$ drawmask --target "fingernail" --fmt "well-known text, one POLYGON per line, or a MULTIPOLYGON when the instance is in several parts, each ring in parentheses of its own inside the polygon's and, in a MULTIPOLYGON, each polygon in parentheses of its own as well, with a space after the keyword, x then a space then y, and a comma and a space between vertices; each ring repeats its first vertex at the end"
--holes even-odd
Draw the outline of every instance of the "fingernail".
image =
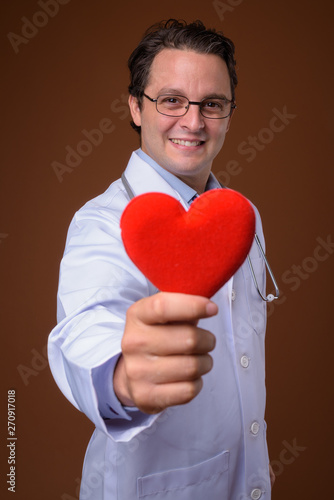
POLYGON ((208 316, 212 316, 216 314, 217 314, 218 310, 218 306, 213 302, 211 301, 207 303, 206 307, 206 311, 208 316))

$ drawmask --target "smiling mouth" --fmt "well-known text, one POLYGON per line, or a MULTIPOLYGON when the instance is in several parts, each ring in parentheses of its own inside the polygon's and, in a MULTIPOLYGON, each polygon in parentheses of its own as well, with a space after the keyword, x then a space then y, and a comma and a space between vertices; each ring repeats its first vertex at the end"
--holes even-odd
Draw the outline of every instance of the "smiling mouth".
POLYGON ((174 144, 178 144, 179 145, 191 147, 192 146, 199 146, 205 143, 203 142, 205 141, 194 141, 184 140, 174 139, 170 139, 174 144))

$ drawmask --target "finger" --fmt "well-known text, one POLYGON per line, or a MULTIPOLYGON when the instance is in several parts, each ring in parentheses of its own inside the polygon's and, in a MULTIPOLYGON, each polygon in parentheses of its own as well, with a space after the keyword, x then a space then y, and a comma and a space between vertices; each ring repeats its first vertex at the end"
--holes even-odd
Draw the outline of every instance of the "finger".
POLYGON ((203 383, 201 378, 194 381, 179 382, 166 384, 154 385, 150 386, 149 394, 145 391, 143 395, 134 396, 134 399, 138 408, 145 413, 152 414, 158 413, 171 406, 186 404, 196 397, 202 389, 203 383))
POLYGON ((167 356, 175 354, 204 354, 210 352, 215 348, 216 340, 215 336, 210 332, 190 324, 174 324, 155 325, 140 325, 136 328, 130 328, 127 323, 125 333, 122 339, 122 352, 126 354, 138 354, 140 353, 161 356, 167 356))
POLYGON ((132 360, 131 364, 127 365, 126 369, 130 384, 137 383, 139 379, 146 383, 155 385, 179 382, 194 381, 200 378, 211 370, 213 366, 213 361, 210 355, 207 354, 203 355, 195 355, 189 356, 181 355, 160 357, 156 356, 149 359, 139 356, 132 360))
POLYGON ((166 324, 167 325, 153 327, 148 338, 149 343, 146 347, 147 352, 153 355, 162 356, 167 356, 177 354, 205 354, 212 351, 215 347, 216 343, 216 338, 211 332, 191 325, 185 324, 172 325, 166 324))
POLYGON ((158 324, 172 322, 196 322, 197 320, 215 315, 218 311, 217 305, 205 297, 177 293, 161 292, 161 293, 142 299, 129 308, 128 313, 130 310, 134 318, 146 324, 158 324))

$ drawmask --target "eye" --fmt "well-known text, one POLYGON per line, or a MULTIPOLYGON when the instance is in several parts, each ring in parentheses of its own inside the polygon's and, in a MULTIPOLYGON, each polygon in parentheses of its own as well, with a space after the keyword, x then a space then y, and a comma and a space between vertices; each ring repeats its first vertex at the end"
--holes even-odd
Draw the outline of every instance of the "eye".
POLYGON ((180 96, 168 95, 164 95, 166 96, 160 96, 158 104, 162 105, 162 106, 171 108, 177 107, 181 107, 185 106, 187 101, 184 97, 180 96))
POLYGON ((179 100, 175 97, 168 97, 170 98, 166 98, 165 97, 164 102, 171 104, 174 104, 179 102, 179 100))
POLYGON ((182 105, 183 103, 183 99, 177 96, 171 96, 165 95, 167 96, 161 96, 160 99, 160 103, 166 106, 173 106, 182 105))
POLYGON ((206 109, 213 110, 223 110, 226 105, 226 101, 224 99, 214 100, 209 99, 211 100, 206 100, 202 102, 202 107, 206 109))

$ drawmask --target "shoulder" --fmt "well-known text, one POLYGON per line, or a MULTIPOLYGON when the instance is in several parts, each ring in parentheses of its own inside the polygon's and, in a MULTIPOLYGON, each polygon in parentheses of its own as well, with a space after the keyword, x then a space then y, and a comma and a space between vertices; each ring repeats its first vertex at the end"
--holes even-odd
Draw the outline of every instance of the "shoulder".
POLYGON ((121 179, 118 179, 111 184, 106 191, 90 200, 82 207, 75 214, 77 218, 105 218, 103 217, 119 220, 122 213, 129 200, 121 179))

